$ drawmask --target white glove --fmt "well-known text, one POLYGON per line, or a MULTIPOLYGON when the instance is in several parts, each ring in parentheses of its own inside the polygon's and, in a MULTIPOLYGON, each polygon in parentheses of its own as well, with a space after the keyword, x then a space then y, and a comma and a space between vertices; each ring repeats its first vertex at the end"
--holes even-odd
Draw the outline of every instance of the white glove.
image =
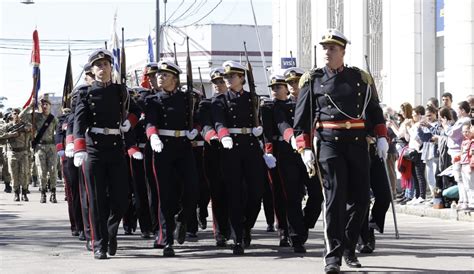
POLYGON ((292 147, 295 151, 297 150, 297 146, 295 137, 293 135, 290 139, 290 143, 292 147))
POLYGON ((66 157, 71 158, 75 157, 74 156, 74 143, 69 143, 66 145, 65 152, 66 157))
POLYGON ((74 153, 74 164, 77 168, 78 167, 82 166, 83 162, 86 161, 87 157, 87 152, 83 151, 78 152, 74 153))
POLYGON ((386 139, 387 138, 382 137, 377 139, 377 153, 380 159, 386 160, 387 159, 387 155, 388 149, 389 148, 388 143, 386 139))
POLYGON ((190 131, 186 131, 186 137, 190 140, 194 140, 196 137, 198 133, 197 129, 194 129, 190 131))
POLYGON ((255 137, 259 137, 263 132, 263 127, 261 126, 256 127, 252 128, 252 133, 255 137))
POLYGON ((301 152, 301 157, 306 167, 308 173, 310 177, 314 176, 315 174, 315 156, 312 150, 310 149, 304 149, 302 153, 301 152))
POLYGON ((120 130, 123 132, 128 132, 130 130, 131 126, 131 124, 129 120, 128 119, 124 121, 120 127, 120 130))
POLYGON ((222 146, 227 149, 232 149, 233 147, 233 141, 231 137, 227 136, 226 136, 221 139, 222 146))
POLYGON ((150 143, 152 150, 158 153, 159 153, 163 150, 163 146, 164 146, 162 142, 157 134, 152 134, 150 137, 150 143))
POLYGON ((276 161, 277 161, 275 157, 271 154, 269 153, 265 153, 263 156, 263 157, 268 168, 271 169, 275 167, 276 165, 276 161))
POLYGON ((63 150, 59 150, 58 152, 57 150, 57 155, 61 158, 65 155, 65 151, 63 150))
POLYGON ((143 160, 143 153, 139 151, 138 151, 134 153, 133 152, 132 156, 134 159, 139 160, 143 160))

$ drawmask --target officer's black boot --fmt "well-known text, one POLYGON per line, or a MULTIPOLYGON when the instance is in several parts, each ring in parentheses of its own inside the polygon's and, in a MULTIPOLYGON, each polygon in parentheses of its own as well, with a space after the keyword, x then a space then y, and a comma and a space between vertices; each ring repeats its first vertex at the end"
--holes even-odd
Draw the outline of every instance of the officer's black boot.
POLYGON ((46 203, 46 194, 45 190, 41 190, 41 194, 40 203, 46 203))
POLYGON ((114 256, 116 254, 117 248, 117 239, 116 237, 112 237, 109 241, 108 250, 108 252, 110 256, 114 256))
POLYGON ((290 247, 289 239, 288 234, 288 232, 284 230, 280 229, 279 230, 279 240, 280 238, 279 246, 282 247, 290 247))
POLYGON ((165 241, 165 245, 163 249, 163 256, 166 257, 171 257, 175 256, 175 251, 174 253, 173 245, 174 239, 172 235, 167 235, 165 241))
POLYGON ((245 228, 244 231, 243 237, 244 247, 246 248, 250 246, 251 240, 251 228, 245 228))
POLYGON ((20 201, 20 196, 19 198, 20 191, 18 190, 20 189, 14 191, 14 201, 16 202, 20 201))
POLYGON ((29 200, 27 196, 27 190, 23 189, 22 190, 21 200, 27 202, 29 201, 29 200))
POLYGON ((185 240, 186 236, 186 230, 187 230, 185 222, 178 222, 176 223, 176 227, 175 234, 176 232, 175 238, 176 236, 177 241, 179 244, 183 244, 185 240))
POLYGON ((56 189, 54 188, 51 189, 50 202, 55 203, 57 203, 56 194, 56 189))
POLYGON ((237 242, 236 242, 233 247, 232 250, 233 251, 233 255, 243 255, 244 253, 244 248, 242 244, 243 243, 237 242))
POLYGON ((306 249, 303 243, 302 238, 301 236, 292 236, 291 239, 292 245, 295 253, 306 253, 306 249))
POLYGON ((12 188, 10 182, 5 182, 5 185, 4 192, 9 193, 13 192, 12 191, 12 188))

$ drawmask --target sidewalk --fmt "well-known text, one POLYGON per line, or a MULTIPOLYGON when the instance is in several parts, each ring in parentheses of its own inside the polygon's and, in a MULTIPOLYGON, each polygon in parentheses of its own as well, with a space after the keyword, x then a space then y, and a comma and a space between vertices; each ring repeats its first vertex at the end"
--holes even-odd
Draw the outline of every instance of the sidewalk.
POLYGON ((444 219, 449 220, 453 220, 469 222, 474 222, 474 212, 472 211, 457 210, 451 208, 435 209, 430 205, 403 205, 395 204, 395 208, 397 213, 401 213, 405 214, 418 216, 423 217, 430 217, 444 219))

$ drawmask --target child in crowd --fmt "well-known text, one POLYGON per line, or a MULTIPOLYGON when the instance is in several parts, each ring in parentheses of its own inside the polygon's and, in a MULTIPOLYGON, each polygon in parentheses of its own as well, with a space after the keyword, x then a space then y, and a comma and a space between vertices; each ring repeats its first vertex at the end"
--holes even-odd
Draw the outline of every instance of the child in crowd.
POLYGON ((462 134, 464 138, 462 142, 461 149, 461 153, 455 156, 453 160, 454 163, 459 162, 461 165, 462 183, 458 182, 459 198, 458 209, 474 209, 474 184, 473 180, 472 171, 474 168, 474 157, 471 156, 474 154, 474 127, 472 127, 470 122, 465 122, 462 126, 462 134))

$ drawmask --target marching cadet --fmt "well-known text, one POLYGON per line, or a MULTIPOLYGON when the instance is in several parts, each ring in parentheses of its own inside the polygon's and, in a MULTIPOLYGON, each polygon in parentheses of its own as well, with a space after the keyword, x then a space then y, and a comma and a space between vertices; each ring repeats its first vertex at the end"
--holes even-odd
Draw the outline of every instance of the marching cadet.
MULTIPOLYGON (((50 181, 51 189, 50 202, 57 203, 56 194, 57 168, 57 154, 54 137, 58 122, 57 118, 51 114, 51 103, 49 100, 47 95, 43 95, 40 99, 40 113, 34 112, 34 124, 32 124, 35 134, 32 143, 32 147, 34 151, 34 157, 39 179, 41 184, 41 194, 40 203, 46 203, 46 195, 48 180, 50 181)), ((20 118, 24 121, 31 123, 32 119, 31 112, 36 100, 33 99, 30 105, 20 113, 20 118)))
POLYGON ((368 207, 369 199, 369 158, 366 137, 368 133, 364 122, 369 121, 374 127, 377 143, 378 156, 385 159, 388 148, 386 126, 371 77, 365 72, 357 68, 344 65, 345 48, 349 41, 340 31, 329 29, 320 42, 325 54, 326 66, 306 72, 300 80, 301 90, 297 100, 294 123, 297 146, 308 172, 313 176, 319 171, 318 163, 321 165, 321 175, 323 179, 324 209, 325 251, 324 260, 326 273, 339 273, 342 255, 348 267, 362 267, 354 253, 362 223, 368 207), (311 147, 314 142, 314 153, 311 147))
POLYGON ((224 69, 224 80, 228 89, 225 93, 214 97, 212 103, 212 116, 215 122, 215 128, 223 148, 222 152, 223 172, 228 194, 230 218, 234 239, 233 255, 240 255, 244 254, 244 243, 247 248, 251 241, 251 229, 254 225, 259 212, 263 190, 264 173, 262 153, 257 137, 262 134, 263 129, 255 124, 252 101, 250 93, 244 90, 246 68, 234 61, 227 61, 223 63, 224 69), (244 197, 247 198, 244 204, 244 197))
POLYGON ((295 104, 292 100, 288 98, 288 92, 287 82, 284 76, 275 75, 271 80, 272 95, 275 99, 273 109, 274 123, 277 129, 274 134, 278 151, 277 157, 279 174, 280 174, 283 187, 283 191, 286 195, 287 216, 291 232, 290 236, 292 245, 295 253, 306 253, 304 245, 308 237, 308 230, 313 227, 320 214, 323 199, 321 189, 319 184, 315 178, 309 178, 303 163, 295 150, 296 146, 293 127, 293 123, 295 104), (303 213, 302 206, 302 202, 306 186, 308 193, 308 199, 303 213))
POLYGON ((279 236, 280 241, 279 244, 280 247, 289 247, 289 230, 287 218, 287 211, 286 200, 279 171, 279 161, 274 157, 279 155, 278 142, 278 129, 274 121, 274 99, 263 98, 261 102, 260 110, 264 132, 263 131, 264 147, 265 153, 263 157, 269 174, 266 178, 264 194, 263 195, 263 204, 267 225, 266 231, 269 232, 275 231, 273 225, 273 221, 269 220, 269 215, 276 216, 279 236), (266 198, 267 194, 267 190, 269 193, 270 199, 266 198), (272 203, 269 207, 268 199, 272 203))
MULTIPOLYGON (((225 247, 230 236, 230 230, 228 208, 228 203, 224 179, 223 178, 220 153, 223 148, 219 142, 217 134, 214 128, 211 105, 212 99, 203 98, 199 104, 198 113, 198 121, 202 128, 201 134, 205 141, 203 156, 203 163, 205 175, 208 181, 210 194, 213 219, 214 238, 216 242, 216 247, 225 247)), ((220 67, 210 70, 210 78, 213 90, 213 98, 228 91, 223 78, 224 73, 224 69, 220 67)))
POLYGON ((197 173, 190 140, 194 139, 198 133, 196 129, 190 131, 189 116, 191 108, 189 101, 189 95, 179 89, 179 76, 181 69, 171 61, 160 61, 158 65, 158 87, 160 91, 153 96, 147 98, 145 117, 147 124, 147 133, 152 150, 156 153, 154 165, 159 191, 160 207, 163 213, 166 225, 165 246, 163 250, 163 256, 167 257, 174 256, 174 232, 176 228, 176 237, 179 244, 184 244, 186 233, 186 224, 192 210, 196 210, 196 194, 198 190, 197 173), (177 186, 177 175, 183 184, 181 188, 177 186), (182 206, 179 210, 176 209, 180 201, 182 206), (183 190, 180 198, 180 190, 183 190), (178 216, 175 221, 174 215, 178 216))
POLYGON ((65 187, 65 191, 67 199, 69 217, 71 225, 71 231, 73 236, 80 236, 81 239, 85 240, 84 229, 80 199, 79 187, 77 173, 77 167, 74 166, 72 158, 65 157, 65 146, 69 116, 71 115, 71 108, 63 108, 63 114, 58 117, 58 127, 57 125, 55 140, 57 153, 59 157, 61 165, 60 164, 65 187))
POLYGON ((100 49, 91 54, 88 61, 91 65, 91 71, 95 76, 95 80, 89 88, 81 91, 78 95, 74 118, 74 164, 78 167, 82 166, 89 200, 91 223, 91 227, 94 255, 94 259, 107 259, 107 251, 111 257, 116 254, 117 246, 117 233, 119 224, 127 207, 127 197, 128 193, 127 172, 123 143, 121 133, 126 132, 138 121, 139 114, 130 100, 125 86, 111 83, 112 55, 108 50, 100 49), (126 109, 130 104, 130 114, 126 109))
MULTIPOLYGON (((160 209, 158 189, 158 183, 155 178, 153 165, 155 154, 154 154, 149 141, 147 140, 144 147, 144 156, 146 177, 149 190, 149 208, 151 219, 152 231, 155 237, 153 248, 163 248, 164 246, 165 222, 164 217, 160 209)), ((158 63, 152 62, 147 64, 146 75, 152 89, 144 89, 139 91, 139 97, 136 101, 145 114, 146 108, 147 98, 156 94, 160 89, 157 83, 157 79, 156 75, 158 71, 158 63)), ((144 123, 146 128, 146 116, 144 123)), ((141 131, 141 128, 136 129, 141 131)), ((146 129, 144 129, 145 133, 146 135, 146 129)))
POLYGON ((71 95, 71 112, 68 116, 67 120, 65 144, 65 155, 68 159, 66 168, 67 168, 72 186, 78 185, 79 198, 81 209, 81 214, 83 226, 83 234, 79 232, 79 240, 86 240, 86 248, 88 251, 92 251, 91 237, 91 230, 89 214, 89 204, 85 182, 84 175, 81 169, 75 166, 73 161, 74 153, 74 118, 78 95, 82 92, 86 92, 93 82, 95 77, 91 71, 91 65, 87 62, 84 66, 84 78, 85 84, 77 86, 73 91, 71 95))
POLYGON ((12 117, 12 121, 9 123, 1 125, 0 132, 5 132, 0 137, 1 140, 6 140, 6 153, 8 161, 8 166, 11 176, 13 185, 14 197, 14 201, 20 201, 20 190, 21 192, 21 201, 29 201, 26 193, 28 182, 26 175, 27 175, 27 165, 23 164, 27 161, 27 151, 29 148, 29 138, 28 133, 31 129, 31 125, 21 121, 19 117, 20 109, 16 108, 11 113, 12 117))
MULTIPOLYGON (((304 174, 306 191, 308 195, 308 200, 306 201, 306 205, 303 210, 304 214, 304 220, 306 228, 310 229, 314 227, 320 215, 323 199, 321 185, 317 177, 310 178, 304 174)), ((278 104, 278 106, 288 106, 282 109, 287 113, 290 112, 289 116, 291 119, 285 121, 289 124, 287 128, 284 119, 282 125, 279 125, 279 129, 283 124, 283 132, 280 132, 283 137, 286 129, 293 126, 294 116, 294 111, 296 106, 296 102, 300 91, 299 83, 300 77, 304 74, 304 70, 298 67, 291 67, 282 72, 289 91, 289 99, 292 101, 285 104, 278 104)))

